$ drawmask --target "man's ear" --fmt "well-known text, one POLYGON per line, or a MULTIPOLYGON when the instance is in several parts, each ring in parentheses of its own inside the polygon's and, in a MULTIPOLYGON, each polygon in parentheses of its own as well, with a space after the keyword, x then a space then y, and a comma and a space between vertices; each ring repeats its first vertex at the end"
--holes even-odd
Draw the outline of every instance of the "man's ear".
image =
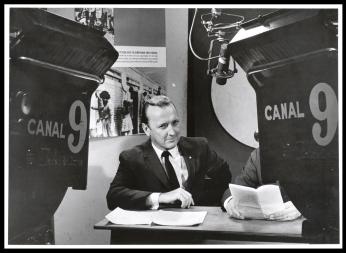
POLYGON ((148 125, 144 123, 142 123, 142 128, 147 136, 150 136, 150 133, 151 131, 148 125))

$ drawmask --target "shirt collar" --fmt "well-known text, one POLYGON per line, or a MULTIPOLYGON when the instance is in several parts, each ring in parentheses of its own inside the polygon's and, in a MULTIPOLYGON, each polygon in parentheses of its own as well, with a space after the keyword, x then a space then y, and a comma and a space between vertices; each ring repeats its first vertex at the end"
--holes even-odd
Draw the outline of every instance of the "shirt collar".
MULTIPOLYGON (((180 154, 177 146, 176 146, 173 148, 166 151, 169 151, 172 156, 173 160, 174 159, 179 156, 180 156, 180 154)), ((158 147, 152 142, 151 141, 152 146, 154 149, 156 153, 159 158, 160 160, 161 158, 161 156, 164 150, 163 150, 158 147)))

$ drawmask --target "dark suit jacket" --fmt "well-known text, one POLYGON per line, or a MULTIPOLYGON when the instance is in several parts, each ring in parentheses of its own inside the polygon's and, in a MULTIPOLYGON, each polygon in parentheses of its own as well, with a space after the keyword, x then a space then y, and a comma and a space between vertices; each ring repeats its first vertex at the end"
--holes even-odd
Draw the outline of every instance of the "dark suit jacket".
MULTIPOLYGON (((126 209, 149 209, 145 202, 147 197, 154 192, 166 192, 170 191, 168 179, 160 161, 152 146, 151 141, 148 141, 131 149, 122 152, 119 157, 120 163, 114 179, 111 183, 107 196, 107 203, 110 210, 120 207, 126 209)), ((213 151, 210 148, 206 139, 198 137, 189 138, 187 137, 181 137, 178 143, 179 152, 184 158, 188 171, 188 178, 186 190, 191 193, 196 205, 220 205, 221 197, 231 181, 231 173, 228 164, 213 151)))

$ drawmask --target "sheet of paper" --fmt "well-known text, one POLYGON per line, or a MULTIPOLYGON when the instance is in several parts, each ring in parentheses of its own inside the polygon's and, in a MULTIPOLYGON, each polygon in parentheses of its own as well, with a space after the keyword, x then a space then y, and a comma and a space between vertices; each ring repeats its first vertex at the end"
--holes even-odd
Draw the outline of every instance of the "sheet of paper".
POLYGON ((263 213, 267 215, 285 209, 285 206, 282 197, 280 189, 278 185, 263 185, 257 189, 258 193, 259 202, 260 202, 263 213))
POLYGON ((232 195, 237 203, 239 211, 244 215, 248 217, 259 219, 263 218, 275 212, 283 210, 285 207, 282 198, 279 186, 275 185, 263 185, 256 189, 249 187, 233 184, 228 184, 232 195))
POLYGON ((159 210, 151 211, 139 211, 125 210, 118 207, 114 210, 105 216, 107 220, 115 224, 124 225, 148 225, 153 223, 158 225, 175 226, 190 226, 197 225, 203 223, 205 217, 208 211, 180 211, 182 212, 172 211, 159 210))
POLYGON ((135 211, 125 210, 118 207, 104 217, 114 224, 127 225, 134 225, 139 224, 137 225, 144 224, 151 224, 152 222, 152 215, 158 211, 135 211))
POLYGON ((259 208, 261 207, 258 199, 256 189, 240 185, 233 184, 229 184, 229 187, 233 198, 239 203, 237 204, 245 207, 255 208, 259 208))
POLYGON ((152 216, 153 220, 153 224, 154 223, 158 225, 177 226, 190 226, 197 225, 203 223, 207 213, 207 211, 185 211, 181 212, 171 211, 159 210, 156 214, 152 216))

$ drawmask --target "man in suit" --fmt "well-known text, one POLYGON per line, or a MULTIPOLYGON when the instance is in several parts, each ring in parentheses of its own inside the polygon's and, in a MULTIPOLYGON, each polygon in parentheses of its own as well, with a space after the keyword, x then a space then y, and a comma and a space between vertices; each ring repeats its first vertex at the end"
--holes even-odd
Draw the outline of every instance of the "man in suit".
POLYGON ((168 206, 174 206, 188 209, 191 205, 219 205, 222 196, 231 181, 231 173, 227 163, 211 150, 205 138, 189 138, 180 136, 180 124, 176 108, 168 97, 159 94, 144 102, 142 117, 142 126, 145 133, 149 137, 148 141, 133 148, 122 152, 119 157, 120 164, 114 179, 111 183, 107 196, 107 203, 110 210, 120 207, 124 209, 156 209, 168 206))
MULTIPOLYGON (((258 149, 253 150, 250 156, 242 170, 240 174, 235 179, 235 184, 237 184, 249 187, 256 188, 263 184, 261 174, 260 160, 260 156, 259 147, 258 149)), ((285 209, 277 212, 273 213, 267 217, 264 217, 264 219, 271 220, 278 220, 282 221, 293 220, 301 216, 301 214, 289 199, 287 195, 281 187, 280 188, 282 197, 285 205, 285 209)), ((239 219, 251 219, 254 217, 247 217, 242 214, 239 210, 236 201, 232 197, 229 188, 224 194, 222 198, 223 206, 229 215, 234 218, 239 219)))

